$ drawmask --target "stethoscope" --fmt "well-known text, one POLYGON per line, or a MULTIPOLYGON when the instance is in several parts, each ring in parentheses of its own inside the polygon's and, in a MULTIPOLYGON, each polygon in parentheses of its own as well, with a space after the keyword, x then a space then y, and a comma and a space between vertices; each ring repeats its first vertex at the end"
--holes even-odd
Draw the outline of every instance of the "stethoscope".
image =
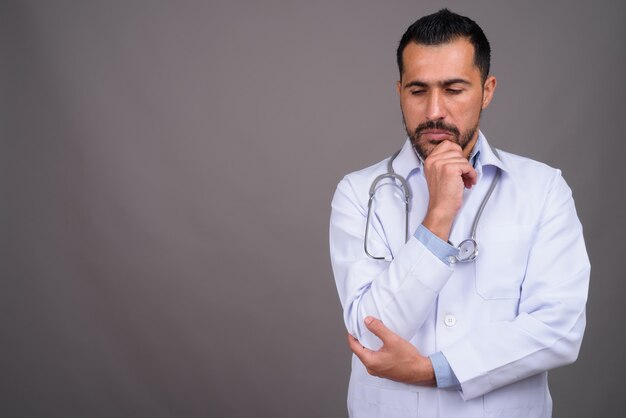
MULTIPOLYGON (((378 185, 382 180, 389 179, 394 181, 391 183, 387 183, 380 185, 391 184, 402 189, 404 198, 405 210, 405 242, 409 241, 409 205, 411 198, 411 191, 406 180, 402 175, 395 173, 392 166, 393 162, 401 150, 397 150, 390 158, 387 165, 387 172, 380 175, 375 178, 370 187, 364 241, 364 251, 371 259, 390 261, 394 258, 390 255, 381 257, 372 255, 367 248, 372 205, 378 185)), ((458 252, 451 262, 472 262, 477 258, 479 248, 476 238, 477 227, 484 208, 497 184, 501 176, 501 169, 497 166, 497 171, 487 192, 477 212, 472 225, 471 234, 470 238, 465 239, 457 246, 458 252)), ((493 153, 498 157, 497 151, 492 149, 493 153)))

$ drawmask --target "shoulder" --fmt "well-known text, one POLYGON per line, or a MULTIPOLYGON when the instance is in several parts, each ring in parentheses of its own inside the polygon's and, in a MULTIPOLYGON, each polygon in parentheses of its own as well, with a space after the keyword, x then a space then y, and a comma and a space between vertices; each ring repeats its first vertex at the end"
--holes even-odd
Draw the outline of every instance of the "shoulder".
POLYGON ((344 176, 339 182, 335 194, 335 198, 337 198, 339 194, 350 195, 354 198, 367 201, 370 186, 378 176, 387 172, 387 167, 390 156, 388 158, 364 168, 350 173, 344 176))
POLYGON ((374 179, 379 175, 387 172, 388 161, 392 157, 388 157, 383 160, 362 169, 352 172, 348 174, 342 179, 340 183, 345 181, 353 183, 358 184, 365 182, 369 182, 374 179))
POLYGON ((539 161, 498 149, 498 155, 506 169, 505 174, 514 181, 526 184, 526 187, 543 185, 553 182, 556 178, 561 176, 561 170, 539 161))
POLYGON ((345 175, 339 182, 335 191, 332 203, 333 207, 349 202, 363 208, 367 206, 367 202, 369 198, 369 190, 376 177, 387 172, 387 165, 391 157, 388 157, 383 160, 364 168, 345 175))
POLYGON ((565 181, 562 176, 561 170, 539 161, 526 157, 514 154, 506 151, 498 150, 499 157, 506 168, 503 178, 512 186, 526 194, 528 199, 539 204, 547 199, 560 197, 566 199, 571 197, 571 190, 565 181))
POLYGON ((512 176, 526 175, 530 175, 534 177, 551 177, 560 172, 557 168, 552 167, 542 162, 529 158, 498 149, 498 156, 512 176))

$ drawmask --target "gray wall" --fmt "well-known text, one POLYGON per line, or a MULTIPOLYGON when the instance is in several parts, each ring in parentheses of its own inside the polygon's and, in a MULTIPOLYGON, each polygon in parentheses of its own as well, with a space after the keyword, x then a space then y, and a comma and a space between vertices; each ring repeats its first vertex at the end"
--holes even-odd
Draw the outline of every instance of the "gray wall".
POLYGON ((2 1, 0 5, 0 179, 0 417, 344 417, 350 358, 328 257, 327 230, 330 200, 336 184, 344 174, 386 157, 402 144, 404 137, 396 91, 395 47, 403 31, 414 19, 446 5, 479 21, 493 45, 493 72, 500 80, 494 101, 483 117, 483 132, 500 148, 539 159, 562 169, 574 193, 592 261, 592 279, 586 336, 578 363, 550 374, 556 417, 617 417, 625 365, 624 348, 624 193, 623 178, 626 36, 624 3, 607 0, 589 2, 343 1, 2 1))

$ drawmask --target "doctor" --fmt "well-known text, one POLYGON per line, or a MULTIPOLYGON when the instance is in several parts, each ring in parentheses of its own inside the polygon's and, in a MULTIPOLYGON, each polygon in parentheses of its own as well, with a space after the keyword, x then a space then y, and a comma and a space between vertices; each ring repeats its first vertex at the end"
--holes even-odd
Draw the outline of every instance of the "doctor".
POLYGON ((585 311, 590 267, 571 192, 558 170, 529 159, 493 149, 479 130, 480 113, 491 103, 497 80, 489 74, 490 46, 480 27, 472 20, 443 9, 412 24, 402 38, 396 54, 401 78, 396 84, 408 137, 398 155, 345 177, 338 186, 333 199, 330 226, 331 261, 353 355, 348 397, 350 417, 551 417, 552 403, 547 384, 547 371, 576 360, 585 326, 585 311), (478 246, 476 258, 461 256, 456 246, 473 235, 478 246))

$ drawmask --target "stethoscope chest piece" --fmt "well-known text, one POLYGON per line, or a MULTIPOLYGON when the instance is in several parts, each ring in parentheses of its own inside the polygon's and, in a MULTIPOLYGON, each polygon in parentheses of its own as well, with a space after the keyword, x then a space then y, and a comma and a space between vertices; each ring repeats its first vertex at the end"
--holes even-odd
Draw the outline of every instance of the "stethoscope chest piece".
POLYGON ((458 248, 458 253, 455 258, 457 262, 472 262, 477 258, 478 254, 478 245, 476 241, 472 238, 468 238, 460 243, 457 248, 458 248))

